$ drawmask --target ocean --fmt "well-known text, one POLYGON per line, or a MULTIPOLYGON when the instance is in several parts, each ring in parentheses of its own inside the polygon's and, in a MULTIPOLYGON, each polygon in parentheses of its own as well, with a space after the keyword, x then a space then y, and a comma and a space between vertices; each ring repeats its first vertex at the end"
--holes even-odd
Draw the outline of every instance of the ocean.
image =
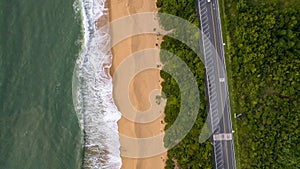
POLYGON ((56 0, 46 1, 26 0, 0 0, 0 7, 0 169, 69 169, 82 168, 119 168, 121 164, 118 136, 117 121, 121 116, 113 102, 111 95, 112 91, 111 76, 106 74, 111 62, 111 55, 107 46, 109 42, 109 32, 98 32, 92 24, 96 17, 104 15, 105 8, 100 6, 102 1, 83 0, 79 1, 69 0, 60 1, 56 0))

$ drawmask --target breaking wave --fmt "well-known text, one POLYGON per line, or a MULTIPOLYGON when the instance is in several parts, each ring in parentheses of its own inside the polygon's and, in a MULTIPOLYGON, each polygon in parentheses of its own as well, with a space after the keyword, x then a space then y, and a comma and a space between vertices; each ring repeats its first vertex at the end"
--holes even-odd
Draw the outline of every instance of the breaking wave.
POLYGON ((79 123, 83 133, 83 143, 84 149, 83 168, 104 169, 116 169, 121 167, 120 147, 117 121, 120 119, 121 115, 113 101, 112 94, 112 79, 109 73, 112 61, 112 56, 110 48, 110 41, 109 28, 98 30, 99 27, 109 22, 108 18, 108 10, 105 5, 105 0, 79 0, 73 3, 75 12, 81 12, 81 20, 83 24, 83 35, 82 50, 76 63, 73 79, 73 100, 79 123))

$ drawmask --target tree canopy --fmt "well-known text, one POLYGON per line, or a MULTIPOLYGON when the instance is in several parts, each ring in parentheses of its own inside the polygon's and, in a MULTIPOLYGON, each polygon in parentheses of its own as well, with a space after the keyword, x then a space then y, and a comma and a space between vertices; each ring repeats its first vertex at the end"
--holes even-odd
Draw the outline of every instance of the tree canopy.
POLYGON ((287 1, 279 0, 266 0, 262 1, 256 0, 225 0, 226 5, 225 10, 228 20, 227 30, 230 32, 230 40, 231 46, 229 50, 232 65, 233 87, 234 89, 233 98, 237 104, 237 109, 235 113, 243 113, 243 119, 238 121, 237 125, 238 131, 240 160, 241 168, 245 169, 278 168, 300 168, 300 152, 299 139, 300 128, 299 124, 300 116, 300 41, 300 6, 292 0, 287 1))

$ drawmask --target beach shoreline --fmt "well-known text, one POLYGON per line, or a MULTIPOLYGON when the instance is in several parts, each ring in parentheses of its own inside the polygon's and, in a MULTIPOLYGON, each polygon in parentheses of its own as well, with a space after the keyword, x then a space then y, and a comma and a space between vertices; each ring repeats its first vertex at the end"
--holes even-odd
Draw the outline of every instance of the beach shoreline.
MULTIPOLYGON (((149 97, 151 91, 156 89, 161 91, 161 86, 160 84, 162 80, 160 76, 160 70, 156 69, 147 69, 137 74, 131 81, 128 89, 123 92, 128 92, 130 100, 135 109, 140 111, 144 111, 150 108, 149 97)), ((112 51, 113 57, 112 62, 112 66, 110 70, 111 75, 113 76, 120 63, 126 59, 127 57, 136 52, 148 49, 159 49, 162 39, 162 38, 154 34, 143 34, 130 37, 113 46, 112 51)), ((110 22, 125 16, 129 16, 133 14, 144 12, 157 12, 156 1, 152 0, 108 0, 109 18, 110 22)), ((149 137, 158 135, 164 132, 164 115, 162 112, 157 119, 145 124, 132 122, 123 116, 121 118, 118 122, 119 133, 130 137, 139 138, 149 137)), ((164 169, 165 163, 167 156, 166 152, 162 154, 147 158, 134 158, 122 157, 122 169, 164 169)), ((114 94, 114 99, 119 110, 121 105, 116 101, 119 98, 114 94)), ((159 63, 160 61, 159 52, 153 56, 159 63)), ((134 61, 131 66, 136 66, 134 61)), ((145 150, 137 150, 140 151, 146 151, 146 147, 145 150)), ((158 22, 157 20, 152 22, 158 22)), ((115 80, 113 83, 117 83, 115 80)))

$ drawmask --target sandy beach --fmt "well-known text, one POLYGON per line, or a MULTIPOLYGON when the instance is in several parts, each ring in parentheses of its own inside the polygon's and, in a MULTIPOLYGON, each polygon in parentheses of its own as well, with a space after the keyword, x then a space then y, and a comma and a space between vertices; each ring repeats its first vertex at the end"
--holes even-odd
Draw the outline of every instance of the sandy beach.
MULTIPOLYGON (((129 91, 124 89, 124 92, 128 92, 130 100, 135 109, 140 111, 144 111, 150 108, 149 95, 152 90, 156 89, 161 90, 160 84, 162 80, 158 69, 147 69, 137 74, 131 81, 129 85, 129 91)), ((110 72, 113 75, 121 62, 133 53, 147 49, 159 48, 161 41, 161 37, 153 34, 143 34, 141 35, 133 36, 126 39, 114 46, 112 50, 113 58, 113 63, 110 72)), ((108 2, 110 21, 115 20, 124 16, 129 16, 136 13, 145 12, 153 12, 157 11, 155 0, 109 0, 108 2)), ((164 115, 162 112, 158 118, 151 122, 145 124, 137 123, 131 121, 122 116, 118 123, 119 129, 119 133, 132 137, 141 138, 154 136, 163 132, 164 128, 164 115)), ((164 169, 167 153, 148 158, 132 158, 122 157, 122 169, 164 169)), ((155 62, 159 62, 159 53, 156 53, 154 57, 155 62)), ((117 103, 118 98, 114 95, 114 99, 119 110, 121 105, 117 103)), ((136 66, 134 61, 132 67, 136 66)), ((123 31, 121 27, 119 31, 123 31)), ((137 150, 141 152, 145 150, 137 150)))

